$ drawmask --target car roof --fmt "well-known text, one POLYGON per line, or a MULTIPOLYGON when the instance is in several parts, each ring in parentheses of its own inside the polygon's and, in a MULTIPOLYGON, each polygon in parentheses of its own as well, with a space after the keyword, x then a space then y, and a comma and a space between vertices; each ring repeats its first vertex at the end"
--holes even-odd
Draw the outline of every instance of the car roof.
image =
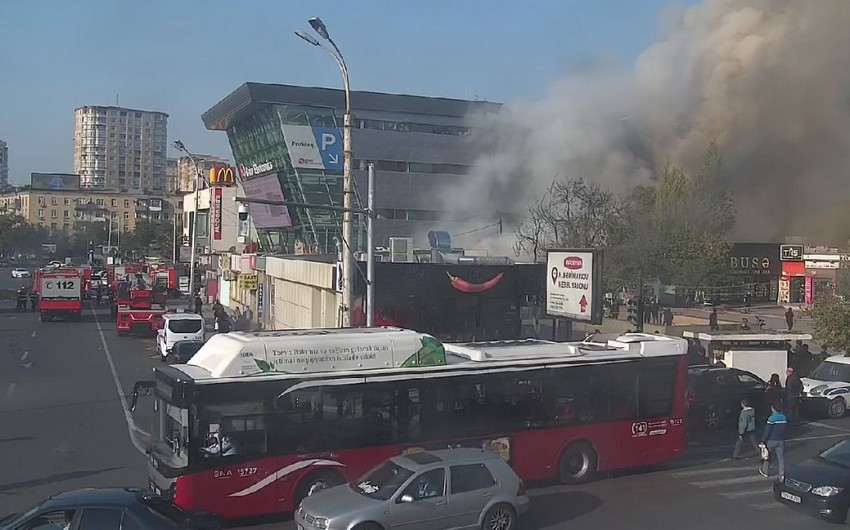
POLYGON ((481 449, 473 448, 458 448, 454 449, 446 449, 431 451, 421 451, 391 458, 395 463, 414 472, 423 469, 433 467, 438 463, 453 464, 473 463, 501 459, 498 455, 492 452, 481 449))
POLYGON ((840 354, 838 355, 834 355, 827 358, 826 361, 834 363, 845 364, 850 364, 850 357, 846 354, 840 354))
POLYGON ((91 488, 87 489, 73 490, 60 493, 49 498, 43 504, 43 508, 54 509, 63 509, 64 507, 104 505, 109 505, 128 506, 137 504, 143 492, 139 489, 135 488, 91 488))
POLYGON ((202 316, 196 313, 184 312, 180 313, 174 312, 176 313, 166 313, 163 317, 164 319, 173 320, 203 320, 202 316))

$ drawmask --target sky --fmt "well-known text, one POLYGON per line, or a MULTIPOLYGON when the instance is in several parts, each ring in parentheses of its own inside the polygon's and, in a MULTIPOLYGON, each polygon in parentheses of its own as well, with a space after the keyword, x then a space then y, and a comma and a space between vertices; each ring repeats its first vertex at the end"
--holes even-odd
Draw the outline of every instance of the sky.
MULTIPOLYGON (((193 152, 232 157, 225 133, 205 130, 201 114, 247 81, 341 88, 340 71, 329 56, 293 35, 299 27, 309 30, 308 17, 320 16, 347 58, 353 89, 506 102, 537 98, 548 85, 569 72, 602 61, 628 69, 640 53, 659 38, 665 14, 675 6, 693 4, 694 0, 607 0, 598 3, 585 0, 471 0, 467 1, 329 0, 146 0, 142 2, 117 2, 113 0, 1 0, 0 31, 0 138, 8 143, 11 183, 28 184, 30 172, 73 172, 74 108, 85 105, 115 105, 169 113, 168 142, 179 139, 193 152)), ((169 157, 179 155, 169 146, 169 157)))

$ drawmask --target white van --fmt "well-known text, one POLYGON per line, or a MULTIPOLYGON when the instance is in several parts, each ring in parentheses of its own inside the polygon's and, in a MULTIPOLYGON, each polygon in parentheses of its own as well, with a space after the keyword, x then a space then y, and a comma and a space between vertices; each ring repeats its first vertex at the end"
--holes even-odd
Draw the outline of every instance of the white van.
POLYGON ((199 341, 203 342, 205 339, 205 323, 203 317, 195 313, 179 312, 181 313, 168 313, 163 316, 163 323, 157 334, 157 347, 162 359, 160 360, 165 361, 174 344, 179 341, 199 341))

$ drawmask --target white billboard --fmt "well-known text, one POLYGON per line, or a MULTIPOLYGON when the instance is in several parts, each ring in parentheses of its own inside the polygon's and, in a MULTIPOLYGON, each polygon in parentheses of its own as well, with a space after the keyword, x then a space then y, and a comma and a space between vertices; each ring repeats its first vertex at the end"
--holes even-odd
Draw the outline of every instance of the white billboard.
POLYGON ((324 170, 324 164, 312 128, 308 126, 301 126, 283 125, 283 133, 287 148, 293 167, 303 169, 315 169, 324 170))
POLYGON ((42 277, 41 280, 39 296, 43 299, 80 299, 81 295, 81 286, 79 278, 71 277, 42 277))
POLYGON ((549 250, 547 256, 546 310, 549 315, 600 324, 602 319, 602 252, 598 250, 578 249, 568 249, 564 250, 549 250))

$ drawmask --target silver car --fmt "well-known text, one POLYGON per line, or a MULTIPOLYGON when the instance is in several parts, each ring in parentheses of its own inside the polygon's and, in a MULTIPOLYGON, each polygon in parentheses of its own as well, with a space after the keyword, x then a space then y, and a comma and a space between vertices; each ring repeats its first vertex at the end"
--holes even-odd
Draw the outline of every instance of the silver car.
POLYGON ((478 449, 447 449, 438 451, 420 452, 390 458, 354 482, 318 492, 302 501, 294 516, 299 530, 388 530, 394 528, 409 530, 440 530, 481 528, 487 530, 512 530, 518 517, 528 511, 529 503, 522 481, 499 455, 478 449))

